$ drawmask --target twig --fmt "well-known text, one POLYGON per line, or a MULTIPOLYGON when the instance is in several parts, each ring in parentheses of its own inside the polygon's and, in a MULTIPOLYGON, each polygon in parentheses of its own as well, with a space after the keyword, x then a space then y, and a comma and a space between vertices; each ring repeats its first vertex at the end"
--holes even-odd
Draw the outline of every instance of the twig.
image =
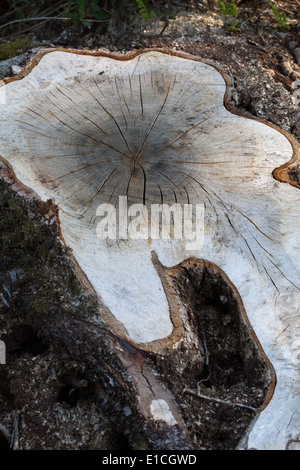
MULTIPOLYGON (((25 23, 29 21, 34 21, 45 20, 49 21, 50 20, 60 20, 69 21, 73 19, 69 17, 63 17, 57 16, 59 17, 43 17, 29 18, 25 18, 11 21, 1 26, 0 25, 0 29, 4 28, 12 24, 17 23, 23 22, 25 23)), ((98 20, 94 19, 88 19, 84 18, 84 21, 95 23, 105 22, 109 20, 107 19, 98 20)))
POLYGON ((205 365, 209 366, 209 355, 210 355, 208 350, 207 345, 206 337, 204 331, 202 331, 203 346, 205 354, 205 365))
POLYGON ((13 429, 10 447, 14 450, 18 450, 19 448, 19 416, 18 411, 15 411, 14 414, 13 425, 13 429))
POLYGON ((169 20, 166 20, 162 29, 159 34, 159 36, 162 36, 164 32, 169 25, 169 20))
POLYGON ((84 21, 94 23, 100 23, 109 21, 110 18, 99 20, 95 19, 83 18, 84 21))
POLYGON ((0 425, 0 431, 6 439, 9 442, 11 438, 11 436, 7 428, 1 424, 0 425))
POLYGON ((264 52, 265 52, 269 53, 270 51, 270 50, 263 47, 257 44, 253 41, 249 39, 246 41, 252 46, 264 52))
MULTIPOLYGON (((40 18, 44 17, 49 14, 57 12, 59 10, 64 9, 69 5, 66 3, 61 3, 61 0, 59 0, 59 1, 55 3, 50 7, 47 8, 38 14, 40 14, 40 18)), ((7 39, 7 38, 15 36, 31 30, 32 29, 36 27, 35 25, 34 27, 28 28, 17 33, 11 34, 8 36, 0 39, 7 39)), ((15 14, 15 11, 11 11, 5 15, 2 16, 2 24, 4 21, 4 17, 11 16, 15 14)), ((58 17, 64 13, 62 12, 58 14, 55 16, 58 17)), ((39 22, 38 26, 44 23, 48 21, 44 21, 40 23, 39 22)))
POLYGON ((31 31, 40 26, 48 22, 48 20, 45 20, 38 23, 37 24, 30 27, 25 28, 20 31, 14 33, 10 33, 9 35, 2 37, 1 36, 1 40, 5 40, 9 38, 24 34, 25 33, 31 31))
POLYGON ((26 18, 14 20, 5 24, 0 26, 0 29, 4 28, 12 24, 23 22, 33 21, 44 20, 71 20, 71 18, 67 17, 38 17, 34 18, 26 18))
POLYGON ((184 388, 183 393, 187 393, 200 399, 203 399, 208 401, 212 401, 217 403, 224 404, 229 406, 233 406, 248 409, 254 412, 258 411, 254 408, 250 406, 239 403, 235 403, 217 398, 204 395, 196 392, 188 388, 184 388))

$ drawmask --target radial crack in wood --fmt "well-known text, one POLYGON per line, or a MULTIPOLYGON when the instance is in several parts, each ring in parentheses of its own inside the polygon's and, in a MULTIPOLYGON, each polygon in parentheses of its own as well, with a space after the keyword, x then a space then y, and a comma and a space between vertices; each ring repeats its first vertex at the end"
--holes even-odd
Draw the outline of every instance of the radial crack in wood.
MULTIPOLYGON (((230 80, 218 66, 195 57, 168 51, 145 51, 123 55, 56 50, 39 54, 18 80, 9 81, 0 89, 1 125, 0 155, 10 164, 18 179, 45 200, 53 199, 59 208, 61 236, 65 244, 72 249, 72 258, 82 280, 102 301, 102 317, 114 333, 134 346, 152 353, 178 349, 190 333, 198 345, 202 366, 207 360, 207 347, 203 330, 198 339, 186 326, 188 309, 173 285, 171 268, 189 258, 203 258, 215 264, 235 287, 258 339, 253 337, 263 357, 267 357, 276 371, 277 385, 272 399, 249 430, 248 445, 257 448, 285 448, 288 441, 298 439, 299 427, 299 361, 294 353, 299 351, 300 331, 299 309, 300 289, 298 223, 300 195, 296 187, 300 185, 294 174, 298 163, 298 145, 289 135, 272 125, 240 115, 230 108, 230 80), (204 205, 204 245, 188 250, 185 237, 154 238, 151 231, 144 237, 144 231, 152 224, 152 206, 163 204, 183 208, 187 205, 204 205), (108 227, 119 236, 99 237, 99 219, 112 208, 116 208, 108 227), (130 228, 136 235, 130 239, 130 228)), ((149 407, 155 415, 162 402, 158 401, 149 407)), ((169 229, 175 233, 175 217, 169 229)))

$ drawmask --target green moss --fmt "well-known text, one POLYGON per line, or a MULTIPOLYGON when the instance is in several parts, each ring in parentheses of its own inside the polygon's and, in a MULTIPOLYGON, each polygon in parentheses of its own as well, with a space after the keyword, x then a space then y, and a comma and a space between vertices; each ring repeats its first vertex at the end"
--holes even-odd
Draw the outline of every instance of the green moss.
POLYGON ((16 52, 21 51, 30 46, 32 40, 28 37, 23 37, 25 38, 20 38, 16 40, 7 42, 2 44, 0 44, 0 60, 5 60, 13 57, 18 53, 16 52))
POLYGON ((66 285, 72 296, 78 296, 81 294, 82 290, 81 286, 78 280, 74 274, 73 272, 70 272, 68 276, 66 285))
POLYGON ((40 315, 46 314, 51 310, 52 310, 56 303, 55 294, 55 293, 47 288, 45 288, 40 291, 34 295, 30 303, 30 310, 31 308, 33 314, 40 315))
POLYGON ((81 318, 90 318, 98 312, 97 304, 92 300, 86 297, 84 291, 75 274, 72 266, 65 254, 54 230, 47 226, 40 214, 39 203, 25 203, 24 199, 12 192, 8 185, 0 179, 0 272, 6 272, 15 267, 21 274, 21 278, 16 283, 15 288, 18 293, 14 297, 13 303, 10 307, 10 311, 15 310, 31 319, 47 315, 50 311, 61 310, 67 311, 81 318), (27 217, 30 210, 31 218, 27 217))
POLYGON ((149 442, 146 441, 146 439, 141 439, 143 440, 137 441, 137 442, 133 444, 133 449, 134 451, 139 450, 149 450, 149 442))
POLYGON ((0 188, 1 193, 0 206, 1 217, 0 220, 0 231, 1 235, 0 244, 0 249, 4 251, 9 251, 14 250, 14 252, 21 250, 23 255, 25 247, 27 254, 34 251, 37 256, 44 254, 49 254, 49 245, 45 236, 45 230, 40 229, 36 230, 36 224, 28 218, 24 201, 20 198, 16 197, 14 198, 8 197, 8 192, 1 181, 0 188))

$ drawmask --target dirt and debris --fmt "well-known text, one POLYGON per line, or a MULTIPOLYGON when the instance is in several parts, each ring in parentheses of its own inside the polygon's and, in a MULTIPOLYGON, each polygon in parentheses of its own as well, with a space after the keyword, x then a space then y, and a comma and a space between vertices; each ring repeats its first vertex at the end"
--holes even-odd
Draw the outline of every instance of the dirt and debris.
MULTIPOLYGON (((125 432, 120 432, 118 423, 110 420, 107 413, 109 399, 97 390, 95 377, 91 378, 81 361, 73 357, 74 347, 64 350, 49 341, 50 337, 37 327, 38 320, 51 312, 56 315, 64 314, 85 321, 89 314, 96 315, 96 306, 77 281, 67 256, 56 240, 55 225, 46 224, 44 215, 36 205, 28 206, 18 198, 6 183, 1 183, 0 212, 1 246, 0 276, 1 280, 0 305, 0 338, 7 342, 7 365, 0 365, 0 449, 129 449, 131 445, 125 432)), ((299 99, 300 61, 299 4, 297 0, 276 2, 292 19, 289 30, 282 28, 266 6, 254 14, 250 1, 241 2, 240 32, 228 33, 224 27, 224 19, 219 12, 209 10, 203 2, 197 2, 197 6, 179 4, 174 20, 144 22, 136 13, 125 20, 121 12, 105 24, 95 24, 88 28, 80 25, 75 29, 62 22, 49 21, 24 33, 26 44, 15 51, 15 55, 0 62, 0 78, 17 75, 35 53, 44 48, 54 47, 125 52, 143 48, 163 48, 179 50, 216 61, 232 78, 234 87, 233 100, 237 108, 273 123, 300 139, 300 116, 299 99)), ((208 363, 187 368, 184 373, 189 387, 183 388, 181 376, 175 384, 174 391, 196 449, 235 449, 255 413, 265 400, 270 384, 269 369, 252 344, 246 341, 246 346, 237 341, 242 327, 232 305, 230 310, 223 301, 226 296, 223 291, 218 292, 218 302, 211 295, 204 299, 198 298, 194 291, 195 302, 191 310, 191 318, 197 321, 208 363), (216 345, 221 341, 227 356, 220 359, 216 345), (242 352, 250 348, 252 363, 247 365, 242 352), (226 405, 226 401, 247 406, 226 405), (246 373, 251 369, 251 377, 246 373)), ((174 383, 174 377, 168 374, 168 358, 152 362, 167 382, 174 383)), ((2 29, 2 45, 16 40, 17 25, 12 25, 8 30, 2 29)), ((124 415, 132 413, 128 405, 123 403, 124 415)), ((292 177, 298 181, 300 172, 296 168, 292 177)))
MULTIPOLYGON (((177 13, 174 20, 170 20, 162 35, 161 33, 164 22, 155 19, 150 22, 144 22, 135 10, 124 13, 121 8, 109 22, 85 28, 79 24, 76 29, 61 22, 50 21, 33 29, 25 39, 30 38, 30 46, 20 50, 16 56, 0 62, 0 79, 18 72, 15 66, 23 66, 40 48, 59 47, 95 50, 104 49, 123 53, 137 49, 148 48, 168 48, 182 51, 213 60, 223 67, 233 79, 235 89, 234 100, 237 107, 269 121, 292 133, 296 138, 300 139, 300 125, 298 83, 300 79, 299 56, 300 46, 299 5, 298 0, 296 2, 286 1, 277 2, 279 8, 291 18, 289 30, 285 29, 277 22, 266 1, 261 2, 261 8, 254 15, 252 1, 244 2, 240 10, 240 32, 228 33, 224 27, 224 17, 216 9, 212 11, 205 7, 204 2, 197 6, 190 6, 176 8, 177 13)), ((6 45, 11 40, 16 42, 15 36, 7 36, 6 45)))
POLYGON ((95 303, 89 298, 78 282, 64 251, 57 238, 55 224, 48 225, 48 208, 35 201, 26 204, 22 198, 15 195, 7 183, 1 182, 1 210, 0 277, 1 281, 0 312, 1 338, 6 343, 6 365, 0 365, 0 443, 1 449, 88 449, 97 436, 98 447, 120 449, 126 439, 119 435, 118 431, 114 431, 97 403, 97 395, 83 376, 84 366, 80 361, 72 361, 70 356, 57 350, 40 330, 31 325, 39 322, 39 318, 57 311, 80 318, 97 313, 95 303), (18 429, 17 443, 13 432, 16 425, 18 429))
POLYGON ((228 284, 217 267, 207 262, 189 260, 183 263, 173 277, 174 285, 188 312, 188 318, 186 322, 202 340, 206 360, 201 362, 182 346, 177 354, 172 353, 156 359, 156 366, 175 394, 176 398, 181 404, 182 413, 193 438, 195 447, 204 450, 224 450, 233 449, 238 445, 248 426, 272 393, 274 385, 274 374, 271 366, 261 350, 257 340, 253 338, 233 287, 228 284))
MULTIPOLYGON (((172 449, 190 449, 188 440, 177 430, 163 422, 145 421, 137 409, 137 391, 133 378, 120 360, 118 353, 121 345, 118 339, 107 330, 100 316, 99 304, 78 282, 66 248, 60 243, 55 222, 49 223, 49 217, 55 210, 51 201, 44 203, 27 195, 26 200, 15 192, 18 186, 6 176, 9 183, 0 180, 0 227, 1 231, 0 248, 0 317, 1 339, 6 344, 6 364, 0 365, 0 443, 3 448, 58 450, 66 449, 133 450, 165 448, 172 449)), ((131 368, 134 364, 136 350, 127 346, 131 368)), ((134 378, 142 372, 134 368, 134 378)))

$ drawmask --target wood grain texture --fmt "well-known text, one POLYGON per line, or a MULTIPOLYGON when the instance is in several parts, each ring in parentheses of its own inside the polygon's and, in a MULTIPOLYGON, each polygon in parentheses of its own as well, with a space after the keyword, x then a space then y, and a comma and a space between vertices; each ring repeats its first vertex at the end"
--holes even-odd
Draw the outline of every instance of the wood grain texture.
POLYGON ((183 54, 148 51, 123 57, 111 57, 106 54, 82 54, 60 51, 54 51, 44 55, 22 80, 12 82, 0 89, 1 115, 0 155, 12 165, 18 178, 45 200, 52 199, 58 204, 62 235, 65 242, 73 251, 74 259, 105 306, 104 319, 118 335, 147 350, 157 351, 179 342, 183 335, 182 306, 162 271, 191 257, 202 258, 214 263, 226 274, 239 293, 252 326, 277 375, 277 386, 270 404, 260 415, 249 435, 249 446, 260 448, 284 448, 288 439, 296 439, 299 428, 299 365, 295 359, 295 345, 300 339, 300 277, 299 210, 300 196, 298 189, 275 179, 273 173, 282 175, 288 166, 297 163, 297 144, 285 133, 271 125, 229 111, 228 78, 216 66, 183 54), (128 197, 128 204, 205 204, 205 242, 201 252, 185 251, 185 240, 99 240, 96 235, 96 208, 103 203, 117 204, 120 195, 128 197))

